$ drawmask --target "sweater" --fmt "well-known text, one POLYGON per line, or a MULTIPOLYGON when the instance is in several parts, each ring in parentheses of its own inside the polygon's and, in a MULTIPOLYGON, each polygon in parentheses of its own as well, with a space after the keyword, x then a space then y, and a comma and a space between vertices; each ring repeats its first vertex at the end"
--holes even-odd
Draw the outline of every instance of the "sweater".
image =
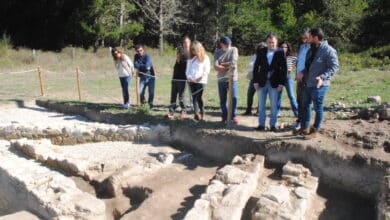
POLYGON ((118 76, 121 77, 126 77, 130 76, 131 77, 134 71, 134 66, 132 62, 128 56, 124 54, 121 56, 123 56, 122 59, 116 60, 114 62, 116 68, 118 72, 118 76))
POLYGON ((226 62, 231 62, 231 67, 230 69, 226 71, 218 72, 217 76, 219 82, 227 82, 229 74, 233 74, 233 81, 237 81, 238 79, 237 63, 238 59, 238 50, 236 47, 232 47, 226 51, 220 52, 221 53, 216 53, 214 59, 214 64, 215 66, 226 62))
POLYGON ((208 75, 210 72, 210 60, 208 56, 206 54, 203 62, 200 62, 197 57, 193 57, 193 58, 187 61, 186 74, 187 79, 191 79, 190 78, 194 80, 199 78, 202 77, 200 81, 197 83, 206 84, 207 84, 208 76, 208 75))

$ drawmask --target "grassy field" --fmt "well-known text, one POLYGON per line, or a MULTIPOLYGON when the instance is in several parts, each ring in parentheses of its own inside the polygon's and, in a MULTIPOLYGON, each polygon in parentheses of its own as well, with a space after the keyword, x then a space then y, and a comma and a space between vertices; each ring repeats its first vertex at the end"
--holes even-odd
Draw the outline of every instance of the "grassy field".
MULTIPOLYGON (((43 98, 48 99, 73 101, 78 99, 76 79, 76 68, 79 67, 82 72, 81 79, 82 100, 88 102, 103 103, 121 103, 122 101, 119 81, 108 48, 101 49, 95 52, 78 48, 66 48, 60 52, 52 52, 36 51, 34 55, 32 50, 22 49, 18 50, 4 49, 0 55, 0 101, 15 100, 13 99, 27 100, 43 98), (45 96, 41 98, 37 70, 38 66, 42 67, 45 92, 45 96), (30 69, 33 72, 23 73, 11 73, 30 69)), ((385 66, 380 68, 364 69, 353 71, 355 67, 341 63, 341 69, 334 78, 326 101, 327 105, 336 102, 341 102, 347 106, 352 107, 367 106, 366 100, 368 96, 380 95, 385 103, 390 101, 390 68, 385 66)), ((152 57, 157 75, 155 105, 168 105, 170 96, 170 82, 175 56, 174 51, 159 55, 156 49, 146 49, 152 57)), ((241 56, 239 60, 239 105, 242 111, 246 104, 246 92, 248 85, 248 80, 246 80, 248 56, 241 56)), ((205 102, 208 107, 218 107, 216 72, 212 70, 209 77, 209 82, 205 91, 205 102)), ((135 83, 133 79, 130 86, 131 98, 131 103, 135 105, 135 83)), ((283 107, 290 107, 286 93, 283 97, 283 107)), ((133 58, 133 51, 128 51, 129 56, 133 58)), ((211 60, 213 55, 209 54, 211 60)))

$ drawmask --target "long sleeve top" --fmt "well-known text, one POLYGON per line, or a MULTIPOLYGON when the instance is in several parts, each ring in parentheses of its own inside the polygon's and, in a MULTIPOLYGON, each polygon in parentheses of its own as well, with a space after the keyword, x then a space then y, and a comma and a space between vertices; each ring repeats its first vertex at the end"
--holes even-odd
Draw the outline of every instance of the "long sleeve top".
POLYGON ((236 47, 232 47, 226 51, 220 52, 221 53, 216 53, 214 59, 214 66, 220 65, 221 63, 230 62, 231 64, 230 69, 226 71, 218 72, 217 76, 219 80, 224 82, 229 81, 227 77, 229 73, 234 75, 233 76, 233 80, 236 81, 238 80, 237 62, 239 57, 238 53, 238 49, 236 47))
POLYGON ((338 71, 339 67, 338 58, 336 50, 330 46, 328 44, 326 41, 322 41, 318 48, 311 48, 308 52, 306 58, 305 68, 302 72, 304 73, 304 80, 308 87, 316 87, 317 83, 316 77, 321 77, 324 86, 330 86, 330 80, 333 76, 338 71))
POLYGON ((191 79, 195 80, 201 77, 202 77, 200 81, 197 83, 206 84, 207 84, 208 76, 210 72, 210 60, 208 56, 206 54, 203 62, 200 62, 198 58, 197 57, 193 57, 193 58, 187 61, 186 75, 187 79, 191 79))
MULTIPOLYGON (((151 57, 147 54, 146 53, 142 56, 135 54, 134 59, 134 67, 141 73, 143 73, 154 76, 153 66, 151 57)), ((140 75, 141 78, 147 77, 151 77, 141 74, 140 75)))
POLYGON ((305 67, 305 65, 306 55, 309 49, 310 49, 310 45, 308 44, 302 44, 299 49, 297 61, 297 67, 296 72, 298 73, 303 71, 305 67))
POLYGON ((134 71, 134 67, 133 63, 127 55, 123 54, 122 57, 123 55, 122 59, 116 60, 114 63, 116 68, 118 72, 118 76, 121 77, 125 77, 132 76, 132 75, 134 71))

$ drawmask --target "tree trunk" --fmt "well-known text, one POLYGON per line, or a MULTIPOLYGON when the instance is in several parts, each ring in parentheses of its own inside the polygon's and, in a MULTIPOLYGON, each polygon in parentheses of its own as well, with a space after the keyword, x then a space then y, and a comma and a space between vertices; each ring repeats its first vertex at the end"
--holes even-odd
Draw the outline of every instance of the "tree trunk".
POLYGON ((164 49, 163 43, 164 45, 164 39, 163 32, 164 28, 163 13, 163 0, 160 0, 159 18, 159 48, 160 54, 162 54, 164 49))
MULTIPOLYGON (((124 18, 125 6, 124 2, 121 2, 120 17, 120 31, 122 32, 123 30, 123 22, 124 18)), ((122 49, 124 45, 123 32, 122 34, 121 32, 120 41, 120 47, 122 47, 122 49)))

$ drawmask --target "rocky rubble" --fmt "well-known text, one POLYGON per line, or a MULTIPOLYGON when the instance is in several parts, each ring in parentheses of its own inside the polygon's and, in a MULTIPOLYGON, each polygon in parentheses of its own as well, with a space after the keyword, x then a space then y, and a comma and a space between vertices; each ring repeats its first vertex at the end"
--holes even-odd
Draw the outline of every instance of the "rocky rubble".
POLYGON ((233 159, 233 163, 218 170, 216 175, 207 188, 205 193, 202 194, 200 199, 196 200, 193 208, 189 211, 185 217, 185 220, 197 220, 201 219, 206 220, 208 219, 229 220, 241 219, 242 212, 247 202, 255 190, 256 190, 258 178, 262 171, 264 163, 264 156, 255 155, 246 155, 242 157, 237 156, 233 159))
POLYGON ((318 186, 318 178, 311 176, 311 171, 299 164, 294 164, 290 162, 283 166, 282 184, 278 185, 269 185, 261 195, 252 213, 252 220, 288 220, 298 220, 305 219, 305 213, 309 208, 318 186))
POLYGON ((357 117, 360 118, 367 120, 372 119, 386 120, 390 120, 390 105, 389 103, 385 103, 374 107, 368 108, 364 108, 361 110, 359 112, 357 117))
POLYGON ((90 194, 83 192, 77 188, 75 182, 71 179, 56 171, 51 170, 34 161, 19 156, 11 151, 13 150, 8 141, 0 141, 0 159, 1 163, 0 170, 0 185, 2 188, 0 191, 0 207, 7 207, 10 211, 26 210, 30 211, 44 219, 105 219, 105 203, 90 194))
POLYGON ((164 166, 173 162, 174 153, 179 154, 179 151, 169 147, 158 147, 145 144, 140 144, 136 145, 130 142, 108 142, 94 143, 62 147, 52 144, 49 139, 31 140, 24 138, 12 141, 12 145, 17 149, 34 159, 55 168, 59 168, 69 174, 82 177, 87 180, 101 184, 107 196, 116 196, 121 194, 122 187, 128 185, 130 180, 138 180, 144 176, 156 171, 164 166), (160 162, 157 158, 163 157, 162 155, 169 158, 160 162), (94 157, 89 156, 94 154, 94 157))
POLYGON ((166 143, 170 141, 170 131, 169 127, 160 125, 152 126, 138 126, 136 125, 120 126, 95 123, 90 123, 92 124, 87 126, 61 127, 54 128, 50 127, 43 128, 16 124, 4 125, 0 126, 0 138, 8 140, 23 138, 34 139, 41 139, 45 138, 49 139, 54 143, 58 145, 72 145, 93 142, 116 141, 134 141, 132 140, 142 141, 166 143))

